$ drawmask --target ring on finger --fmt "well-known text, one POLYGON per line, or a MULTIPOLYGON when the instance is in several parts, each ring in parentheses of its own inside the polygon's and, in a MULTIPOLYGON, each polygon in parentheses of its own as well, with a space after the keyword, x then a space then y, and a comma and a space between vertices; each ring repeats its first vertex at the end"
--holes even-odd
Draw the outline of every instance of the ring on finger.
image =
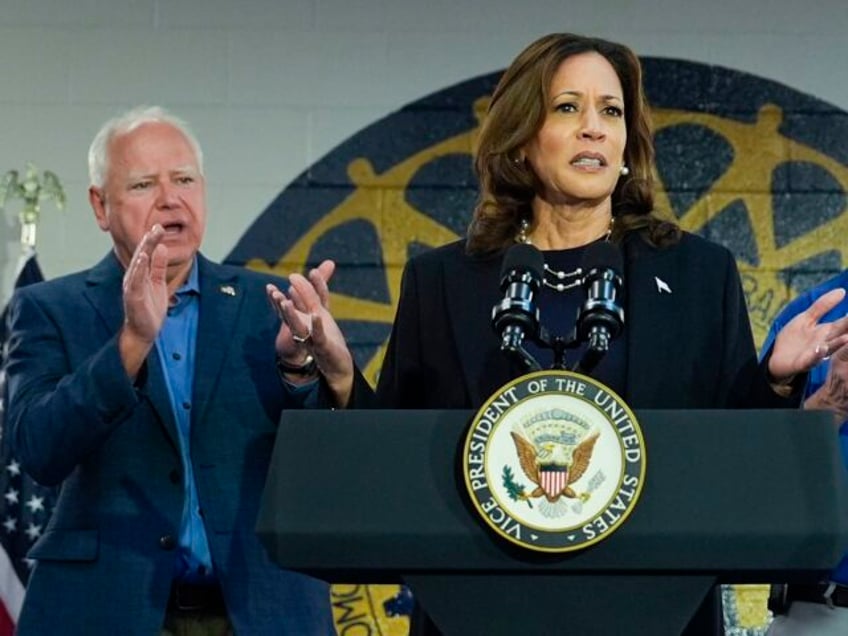
POLYGON ((292 332, 292 338, 296 343, 303 344, 310 340, 312 335, 311 330, 308 330, 305 336, 300 336, 292 332))

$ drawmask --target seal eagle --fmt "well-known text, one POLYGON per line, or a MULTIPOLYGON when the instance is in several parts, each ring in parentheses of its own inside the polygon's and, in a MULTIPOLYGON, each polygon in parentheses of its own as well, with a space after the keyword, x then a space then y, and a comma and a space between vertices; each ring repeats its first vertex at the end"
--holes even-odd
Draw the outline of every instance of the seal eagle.
POLYGON ((571 446, 557 442, 546 441, 538 448, 520 435, 513 431, 511 435, 514 442, 521 466, 525 474, 537 487, 526 498, 534 498, 544 496, 550 502, 555 502, 562 496, 579 499, 583 502, 589 498, 589 493, 576 493, 570 486, 584 474, 589 465, 599 433, 595 432, 575 446, 571 446))

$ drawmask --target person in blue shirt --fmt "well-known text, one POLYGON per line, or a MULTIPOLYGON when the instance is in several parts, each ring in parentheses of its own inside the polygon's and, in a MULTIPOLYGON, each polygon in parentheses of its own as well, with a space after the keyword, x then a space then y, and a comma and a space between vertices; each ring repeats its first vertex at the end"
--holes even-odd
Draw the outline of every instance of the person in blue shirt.
POLYGON ((99 228, 110 234, 114 248, 92 269, 21 289, 11 301, 7 378, 8 409, 4 437, 25 470, 42 484, 62 485, 51 521, 28 555, 35 561, 18 624, 18 634, 109 635, 192 634, 335 635, 327 583, 275 566, 259 543, 254 527, 280 415, 284 408, 301 408, 316 397, 318 382, 339 405, 346 402, 353 362, 338 328, 326 308, 333 263, 326 260, 307 277, 292 275, 291 286, 317 286, 321 293, 305 313, 288 303, 275 312, 268 303, 268 289, 287 288, 286 280, 208 261, 199 251, 206 224, 205 182, 201 148, 184 122, 158 107, 134 109, 104 124, 89 151, 90 201, 99 228), (305 329, 293 332, 277 312, 298 318, 305 329))
MULTIPOLYGON (((786 599, 789 603, 788 613, 776 616, 768 632, 769 636, 843 636, 848 633, 848 555, 846 555, 832 572, 830 581, 817 585, 789 585, 786 589, 786 599)), ((838 430, 843 459, 848 467, 848 413, 848 344, 828 351, 822 343, 820 352, 826 356, 811 369, 804 389, 803 408, 828 410, 834 413, 834 422, 838 430)), ((844 322, 848 313, 848 298, 844 295, 848 285, 848 269, 840 274, 814 287, 788 304, 774 320, 762 349, 763 356, 769 353, 777 335, 791 320, 823 300, 829 305, 841 296, 838 303, 821 315, 820 324, 844 322)))

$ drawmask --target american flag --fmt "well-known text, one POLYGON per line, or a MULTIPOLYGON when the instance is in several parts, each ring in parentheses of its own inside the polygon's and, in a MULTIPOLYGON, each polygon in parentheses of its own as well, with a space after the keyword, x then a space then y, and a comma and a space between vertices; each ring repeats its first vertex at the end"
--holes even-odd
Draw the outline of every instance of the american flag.
MULTIPOLYGON (((39 485, 23 472, 3 439, 0 449, 0 540, 0 636, 12 636, 23 601, 25 588, 32 563, 26 557, 26 553, 43 531, 55 503, 56 491, 39 485)), ((5 375, 4 368, 7 332, 7 320, 8 306, 0 317, 0 434, 2 436, 5 394, 5 375)), ((15 284, 16 288, 42 281, 43 277, 34 252, 31 250, 23 256, 24 261, 15 284)))

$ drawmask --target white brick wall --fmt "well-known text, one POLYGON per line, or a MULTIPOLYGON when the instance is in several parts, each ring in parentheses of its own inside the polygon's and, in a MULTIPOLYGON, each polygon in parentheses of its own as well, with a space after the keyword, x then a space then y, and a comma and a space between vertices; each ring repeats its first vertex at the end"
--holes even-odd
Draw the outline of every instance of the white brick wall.
MULTIPOLYGON (((504 67, 523 46, 544 32, 567 30, 610 37, 630 44, 638 53, 716 63, 782 82, 848 110, 848 82, 846 77, 848 7, 843 0, 817 0, 814 4, 785 0, 720 0, 684 3, 677 0, 566 2, 557 0, 197 0, 0 0, 0 175, 31 160, 60 174, 69 196, 69 207, 62 215, 46 204, 39 230, 39 259, 48 278, 88 266, 109 248, 108 237, 98 232, 87 205, 85 155, 90 138, 104 119, 135 103, 162 103, 192 122, 206 152, 211 216, 204 252, 216 259, 223 257, 267 203, 298 173, 355 132, 406 103, 464 79, 504 67)), ((17 203, 0 220, 0 304, 8 297, 18 256, 17 203)))

